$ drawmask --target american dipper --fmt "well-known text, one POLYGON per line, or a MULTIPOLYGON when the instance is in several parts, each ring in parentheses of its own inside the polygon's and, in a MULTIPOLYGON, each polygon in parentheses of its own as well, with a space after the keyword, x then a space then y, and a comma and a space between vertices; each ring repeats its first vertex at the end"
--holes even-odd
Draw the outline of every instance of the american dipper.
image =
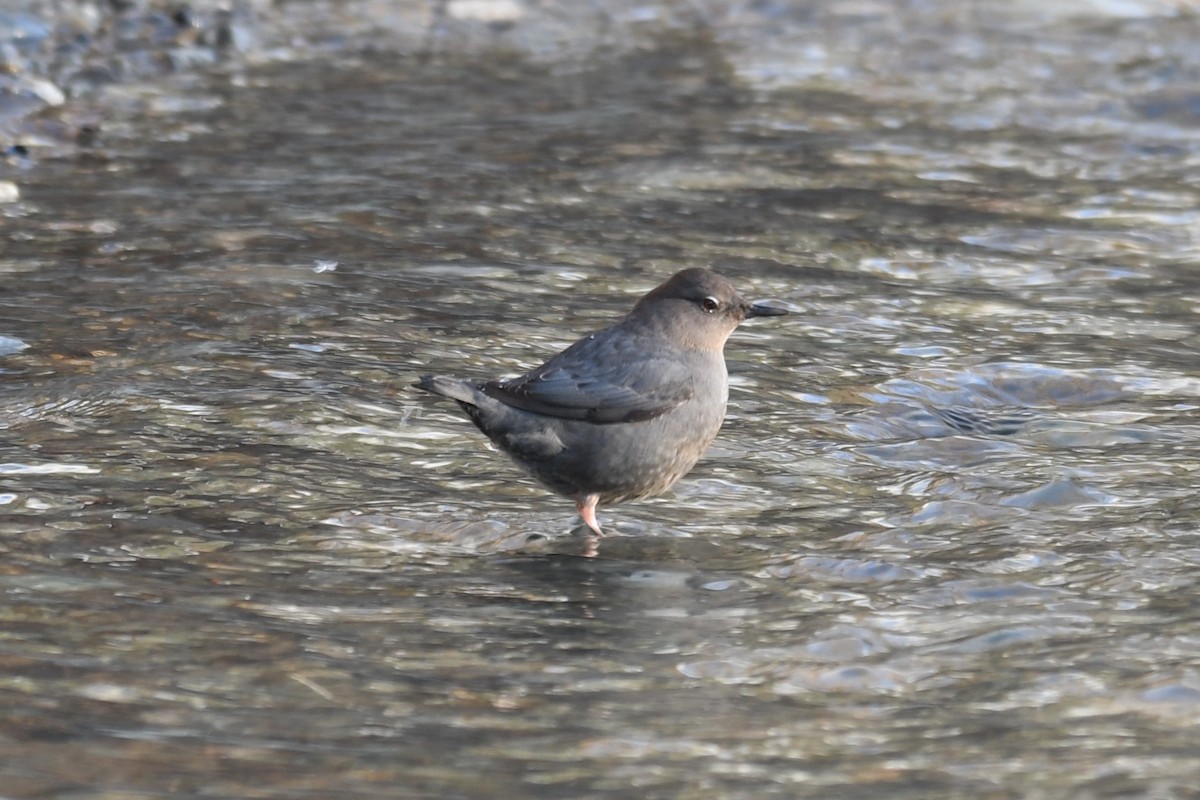
POLYGON ((599 536, 602 532, 596 518, 597 505, 643 498, 664 492, 689 471, 716 436, 724 418, 729 391, 723 348, 732 331, 746 318, 787 314, 783 308, 747 302, 726 278, 708 269, 692 268, 681 271, 640 299, 628 315, 612 326, 584 337, 534 370, 518 377, 484 383, 426 374, 414 386, 455 400, 489 439, 552 491, 574 499, 583 522, 599 536))

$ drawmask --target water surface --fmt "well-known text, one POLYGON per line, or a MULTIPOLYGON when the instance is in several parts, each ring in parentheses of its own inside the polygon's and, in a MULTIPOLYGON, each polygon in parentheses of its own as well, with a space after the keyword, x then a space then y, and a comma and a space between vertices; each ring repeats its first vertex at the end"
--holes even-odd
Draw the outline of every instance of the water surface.
POLYGON ((1200 777, 1194 734, 1200 709, 1197 366, 1196 21, 1190 17, 1053 15, 1019 4, 1007 11, 836 3, 730 12, 724 24, 665 32, 649 45, 559 63, 491 50, 462 58, 371 53, 182 75, 155 90, 187 99, 165 115, 158 103, 94 148, 40 161, 22 177, 22 201, 4 207, 0 251, 0 589, 1 773, 11 797, 996 797, 1187 797, 1200 777), (613 318, 672 271, 701 263, 726 272, 747 295, 789 302, 794 316, 748 323, 730 340, 731 414, 716 446, 668 497, 601 510, 611 537, 588 559, 569 502, 546 494, 493 451, 455 409, 408 387, 421 371, 483 377, 517 373, 613 318))

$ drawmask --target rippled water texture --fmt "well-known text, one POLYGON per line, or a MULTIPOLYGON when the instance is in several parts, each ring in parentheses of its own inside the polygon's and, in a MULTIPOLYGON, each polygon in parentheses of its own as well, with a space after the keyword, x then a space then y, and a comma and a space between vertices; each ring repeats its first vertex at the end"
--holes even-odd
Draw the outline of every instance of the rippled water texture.
POLYGON ((581 61, 528 60, 516 52, 418 59, 378 53, 182 75, 157 88, 188 100, 108 130, 102 145, 28 167, 0 221, 0 792, 15 798, 249 797, 610 798, 1185 798, 1200 784, 1200 615, 1197 610, 1200 365, 1197 359, 1200 22, 1168 4, 837 3, 751 6, 581 61), (570 502, 545 493, 494 452, 452 405, 409 388, 421 371, 485 378, 519 372, 625 311, 638 295, 679 267, 716 266, 749 295, 790 303, 793 316, 747 323, 730 341, 731 415, 710 454, 668 497, 601 510, 611 536, 587 559, 570 502))

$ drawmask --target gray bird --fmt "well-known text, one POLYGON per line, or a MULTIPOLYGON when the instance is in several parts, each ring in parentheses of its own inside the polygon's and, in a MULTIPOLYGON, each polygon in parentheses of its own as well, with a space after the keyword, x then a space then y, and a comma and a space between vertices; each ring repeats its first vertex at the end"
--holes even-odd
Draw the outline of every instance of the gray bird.
POLYGON ((414 386, 456 401, 475 424, 492 442, 552 491, 574 499, 583 522, 598 535, 603 534, 596 518, 597 506, 662 494, 689 471, 716 436, 723 422, 728 395, 727 371, 722 348, 735 328, 746 318, 787 314, 784 308, 747 302, 726 278, 706 268, 684 269, 640 299, 629 314, 610 327, 584 337, 533 371, 518 377, 485 383, 426 374, 414 386))

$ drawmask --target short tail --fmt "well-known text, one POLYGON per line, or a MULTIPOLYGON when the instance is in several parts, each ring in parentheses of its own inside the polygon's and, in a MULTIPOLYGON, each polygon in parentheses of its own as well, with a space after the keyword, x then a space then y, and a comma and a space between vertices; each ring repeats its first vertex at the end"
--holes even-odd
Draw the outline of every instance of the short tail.
POLYGON ((472 382, 460 379, 433 375, 423 375, 413 386, 420 389, 464 403, 475 405, 477 388, 472 382))

